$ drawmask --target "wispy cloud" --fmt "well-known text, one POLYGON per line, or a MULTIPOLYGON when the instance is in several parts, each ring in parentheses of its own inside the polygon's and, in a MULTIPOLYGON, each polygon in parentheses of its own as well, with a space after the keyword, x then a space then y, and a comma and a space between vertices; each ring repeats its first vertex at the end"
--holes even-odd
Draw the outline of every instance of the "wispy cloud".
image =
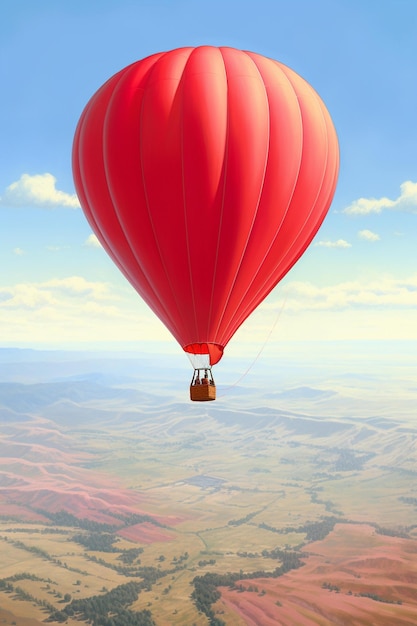
POLYGON ((65 278, 55 279, 42 282, 28 282, 0 288, 0 340, 19 344, 23 342, 33 343, 40 342, 47 344, 53 343, 57 345, 75 342, 87 342, 149 340, 170 340, 170 335, 131 288, 119 288, 104 282, 90 281, 80 276, 70 276, 65 278))
POLYGON ((80 207, 78 199, 75 194, 69 194, 56 188, 56 178, 49 173, 35 175, 23 174, 18 181, 11 183, 6 189, 4 194, 0 199, 0 205, 10 207, 29 207, 52 208, 63 207, 75 209, 80 207))
POLYGON ((330 248, 350 248, 351 246, 352 245, 343 239, 339 239, 335 241, 319 241, 314 244, 316 246, 330 248))
POLYGON ((97 302, 112 301, 118 299, 113 295, 109 286, 105 283, 88 281, 82 277, 77 276, 73 276, 62 279, 53 279, 48 281, 37 283, 21 283, 17 284, 12 287, 4 287, 0 288, 0 297, 1 299, 0 308, 17 309, 21 308, 28 309, 37 309, 46 305, 58 305, 71 306, 76 301, 76 306, 81 308, 93 300, 97 302))
POLYGON ((358 232, 358 237, 361 239, 366 240, 372 242, 378 241, 380 240, 380 236, 378 234, 366 229, 365 229, 358 232))
POLYGON ((377 280, 367 281, 348 281, 329 286, 319 286, 305 282, 291 282, 281 289, 286 298, 285 311, 303 312, 307 310, 341 310, 351 308, 410 308, 415 309, 417 305, 417 274, 405 279, 396 279, 392 277, 382 277, 377 280))
POLYGON ((21 256, 25 254, 24 250, 22 248, 18 247, 17 247, 13 249, 13 254, 15 254, 17 256, 21 256))
POLYGON ((410 181, 406 181, 400 185, 401 194, 394 200, 384 197, 378 199, 374 198, 359 198, 341 212, 351 215, 365 215, 373 213, 378 214, 385 210, 394 210, 412 213, 417 213, 417 183, 410 181))
POLYGON ((248 319, 239 330, 231 343, 231 351, 245 355, 245 344, 253 342, 261 346, 266 339, 275 358, 280 355, 282 341, 293 340, 300 342, 318 341, 363 340, 411 339, 417 341, 417 326, 415 322, 415 313, 417 309, 417 274, 402 279, 386 276, 342 282, 326 286, 308 282, 284 281, 248 319))
POLYGON ((85 246, 89 247, 100 248, 102 247, 100 242, 95 234, 91 234, 86 240, 84 243, 85 246))

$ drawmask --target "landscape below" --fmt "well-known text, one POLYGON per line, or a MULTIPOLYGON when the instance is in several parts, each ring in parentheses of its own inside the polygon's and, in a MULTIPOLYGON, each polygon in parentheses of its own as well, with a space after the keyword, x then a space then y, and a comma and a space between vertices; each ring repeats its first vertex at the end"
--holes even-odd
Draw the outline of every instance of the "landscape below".
POLYGON ((219 400, 207 407, 189 403, 175 391, 182 372, 157 370, 144 358, 109 358, 0 350, 0 542, 2 554, 0 569, 0 623, 21 626, 39 626, 45 622, 75 625, 85 621, 99 626, 149 625, 328 625, 332 624, 404 626, 417 624, 417 481, 417 429, 413 422, 417 390, 407 367, 393 371, 353 372, 347 365, 313 370, 307 375, 288 367, 273 373, 280 383, 222 389, 219 385, 219 400), (171 382, 161 394, 159 381, 165 374, 171 382))

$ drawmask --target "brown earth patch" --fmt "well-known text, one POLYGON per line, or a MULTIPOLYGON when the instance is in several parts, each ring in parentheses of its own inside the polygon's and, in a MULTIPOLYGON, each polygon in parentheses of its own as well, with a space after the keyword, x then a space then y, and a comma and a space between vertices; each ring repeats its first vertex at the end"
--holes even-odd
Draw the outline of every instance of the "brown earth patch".
POLYGON ((154 525, 148 522, 138 524, 121 529, 117 534, 126 539, 133 542, 149 544, 156 542, 165 542, 174 540, 174 536, 154 525))

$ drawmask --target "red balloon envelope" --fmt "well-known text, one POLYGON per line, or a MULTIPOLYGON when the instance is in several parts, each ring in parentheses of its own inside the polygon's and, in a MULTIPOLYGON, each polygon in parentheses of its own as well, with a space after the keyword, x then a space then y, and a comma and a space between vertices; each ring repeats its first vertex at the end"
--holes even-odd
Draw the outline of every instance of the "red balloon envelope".
POLYGON ((313 239, 329 208, 335 190, 339 163, 338 141, 329 113, 313 88, 286 65, 254 53, 223 47, 201 46, 156 54, 130 65, 109 79, 89 101, 78 123, 73 145, 73 170, 76 189, 85 214, 98 239, 121 271, 185 350, 192 354, 209 354, 211 366, 220 360, 225 346, 242 323, 293 266, 313 239))

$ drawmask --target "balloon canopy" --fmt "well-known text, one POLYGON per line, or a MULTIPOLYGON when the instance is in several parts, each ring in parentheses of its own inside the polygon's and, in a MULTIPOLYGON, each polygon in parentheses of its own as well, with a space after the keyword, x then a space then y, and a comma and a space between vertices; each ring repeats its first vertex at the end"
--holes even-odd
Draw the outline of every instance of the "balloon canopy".
POLYGON ((258 54, 226 47, 182 48, 149 56, 126 67, 109 79, 90 99, 78 123, 73 144, 73 171, 76 190, 86 216, 101 244, 131 284, 186 351, 192 355, 205 355, 212 366, 220 360, 223 350, 240 325, 282 279, 311 243, 328 210, 335 190, 339 164, 338 140, 329 113, 317 93, 307 82, 287 66, 258 54))

